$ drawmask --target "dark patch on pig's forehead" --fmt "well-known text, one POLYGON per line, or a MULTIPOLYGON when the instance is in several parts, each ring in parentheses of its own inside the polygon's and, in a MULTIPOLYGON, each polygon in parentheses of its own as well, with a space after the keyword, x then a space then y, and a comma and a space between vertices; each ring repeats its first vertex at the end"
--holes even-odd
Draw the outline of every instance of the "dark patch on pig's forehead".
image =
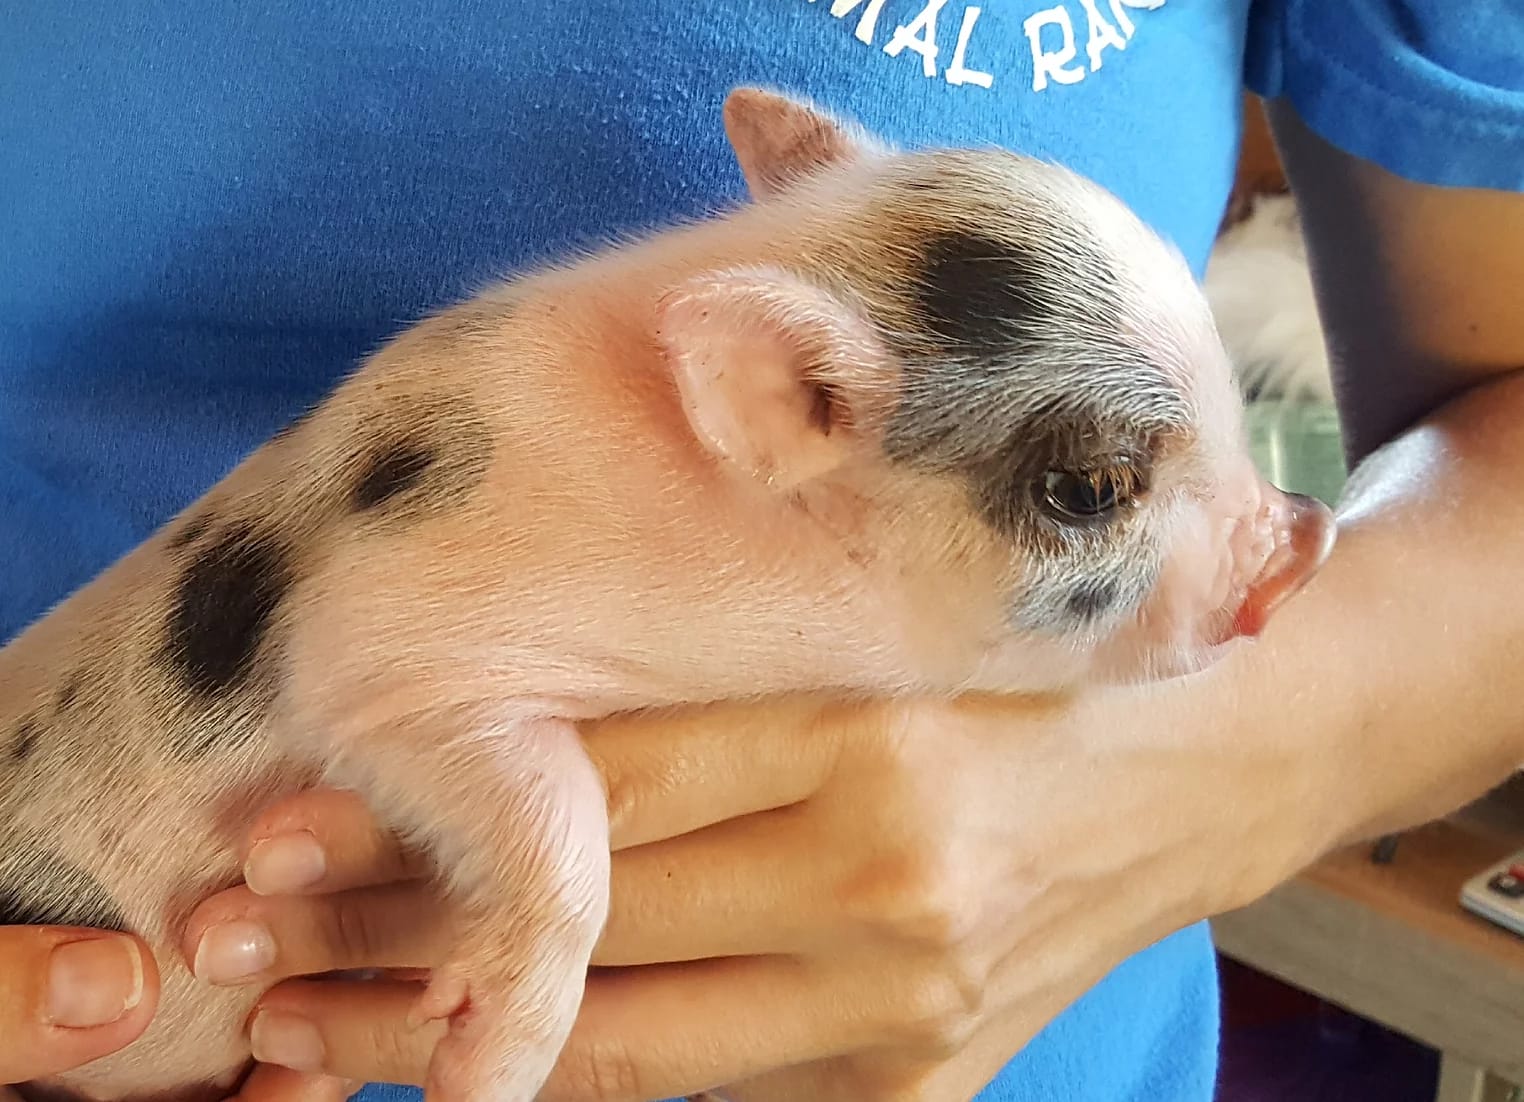
POLYGON ((1044 314, 1052 311, 1043 294, 1042 262, 1030 249, 972 232, 950 232, 935 234, 926 242, 912 284, 916 310, 933 340, 955 355, 978 357, 1003 354, 1044 314))
POLYGON ((1029 500, 1019 499, 1025 483, 1051 465, 1065 470, 1124 454, 1146 472, 1158 441, 1188 424, 1189 408, 1175 381, 1125 337, 1117 278, 1111 259, 1079 230, 1071 242, 1024 243, 980 227, 936 230, 925 238, 905 274, 904 321, 885 330, 903 360, 902 390, 885 438, 890 458, 926 469, 960 473, 969 480, 988 521, 1006 533, 1029 500))
POLYGON ((941 353, 980 359, 1004 357, 1065 333, 1119 333, 1123 320, 1117 292, 1119 277, 1115 263, 1082 228, 1057 223, 1050 230, 1055 239, 999 233, 992 227, 976 225, 932 231, 920 244, 908 278, 916 320, 941 353))
POLYGON ((0 926, 65 926, 124 931, 129 927, 120 907, 101 883, 87 872, 63 858, 40 847, 39 840, 5 838, 6 853, 0 861, 0 926))

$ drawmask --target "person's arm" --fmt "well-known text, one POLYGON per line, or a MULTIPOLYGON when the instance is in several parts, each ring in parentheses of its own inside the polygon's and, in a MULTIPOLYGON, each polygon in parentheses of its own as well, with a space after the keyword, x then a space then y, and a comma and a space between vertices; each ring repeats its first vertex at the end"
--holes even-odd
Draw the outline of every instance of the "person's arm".
POLYGON ((1270 726, 1320 731, 1326 750, 1317 765, 1338 777, 1336 800, 1326 809, 1333 841, 1348 841, 1415 824, 1451 810, 1524 765, 1524 702, 1520 674, 1524 650, 1524 592, 1515 582, 1524 551, 1524 370, 1524 194, 1432 187, 1409 182, 1335 148, 1312 133, 1284 102, 1271 104, 1272 123, 1302 213, 1354 473, 1342 504, 1340 546, 1317 583, 1285 611, 1261 646, 1233 671, 1231 691, 1246 738, 1270 726))

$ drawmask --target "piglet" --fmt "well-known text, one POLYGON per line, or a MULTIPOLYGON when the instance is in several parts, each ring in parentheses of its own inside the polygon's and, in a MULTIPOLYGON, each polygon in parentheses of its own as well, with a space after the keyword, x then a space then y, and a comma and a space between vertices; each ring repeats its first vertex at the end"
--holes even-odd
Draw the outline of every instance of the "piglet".
POLYGON ((357 789, 389 826, 427 853, 464 922, 415 1013, 450 1023, 429 1067, 430 1100, 528 1102, 548 1076, 576 1015, 591 952, 607 915, 609 858, 605 795, 573 723, 618 711, 795 690, 869 694, 1051 691, 1196 672, 1260 627, 1327 557, 1334 533, 1328 509, 1267 486, 1247 455, 1227 360, 1189 268, 1112 195, 1072 172, 1001 150, 898 150, 800 100, 746 88, 729 97, 722 118, 752 198, 730 212, 493 287, 400 333, 305 417, 249 457, 171 523, 0 651, 0 919, 133 929, 154 946, 165 989, 156 1023, 134 1046, 32 1089, 104 1099, 214 1093, 238 1079, 250 1056, 241 1032, 255 993, 194 982, 176 948, 189 909, 240 878, 236 843, 257 807, 319 781, 357 789))

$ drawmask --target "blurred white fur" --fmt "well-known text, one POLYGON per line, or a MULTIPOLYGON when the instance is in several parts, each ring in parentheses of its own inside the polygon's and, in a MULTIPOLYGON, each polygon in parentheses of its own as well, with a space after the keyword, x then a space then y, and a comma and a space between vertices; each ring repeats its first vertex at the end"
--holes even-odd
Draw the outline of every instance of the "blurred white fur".
POLYGON ((1257 396, 1332 402, 1332 385, 1323 332, 1314 296, 1297 206, 1290 195, 1265 195, 1254 198, 1249 215, 1222 233, 1209 260, 1203 286, 1244 392, 1257 396))

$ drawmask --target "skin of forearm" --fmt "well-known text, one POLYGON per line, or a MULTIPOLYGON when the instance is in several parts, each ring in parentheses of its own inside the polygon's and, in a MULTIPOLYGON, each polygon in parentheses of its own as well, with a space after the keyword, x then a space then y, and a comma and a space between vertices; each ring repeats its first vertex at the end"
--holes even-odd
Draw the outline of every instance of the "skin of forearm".
POLYGON ((1354 476, 1340 509, 1341 535, 1336 551, 1315 583, 1288 605, 1260 643, 1246 652, 1234 686, 1239 724, 1251 738, 1256 730, 1300 733, 1310 768, 1326 771, 1330 783, 1323 821, 1328 845, 1338 845, 1411 826, 1448 813, 1503 780, 1524 761, 1524 588, 1516 583, 1524 540, 1524 501, 1508 491, 1524 470, 1524 377, 1507 377, 1472 389, 1370 457, 1354 476))
POLYGON ((1524 474, 1524 363, 1524 195, 1418 186, 1341 153, 1311 134, 1286 104, 1271 104, 1270 116, 1303 216, 1319 303, 1333 358, 1348 453, 1355 468, 1340 505, 1340 544, 1319 578, 1280 614, 1262 641, 1239 658, 1227 685, 1245 738, 1264 731, 1303 733, 1310 765, 1330 778, 1327 807, 1308 810, 1332 846, 1428 821, 1480 795, 1524 764, 1524 589, 1515 580, 1524 564, 1524 502, 1515 490, 1524 474))

